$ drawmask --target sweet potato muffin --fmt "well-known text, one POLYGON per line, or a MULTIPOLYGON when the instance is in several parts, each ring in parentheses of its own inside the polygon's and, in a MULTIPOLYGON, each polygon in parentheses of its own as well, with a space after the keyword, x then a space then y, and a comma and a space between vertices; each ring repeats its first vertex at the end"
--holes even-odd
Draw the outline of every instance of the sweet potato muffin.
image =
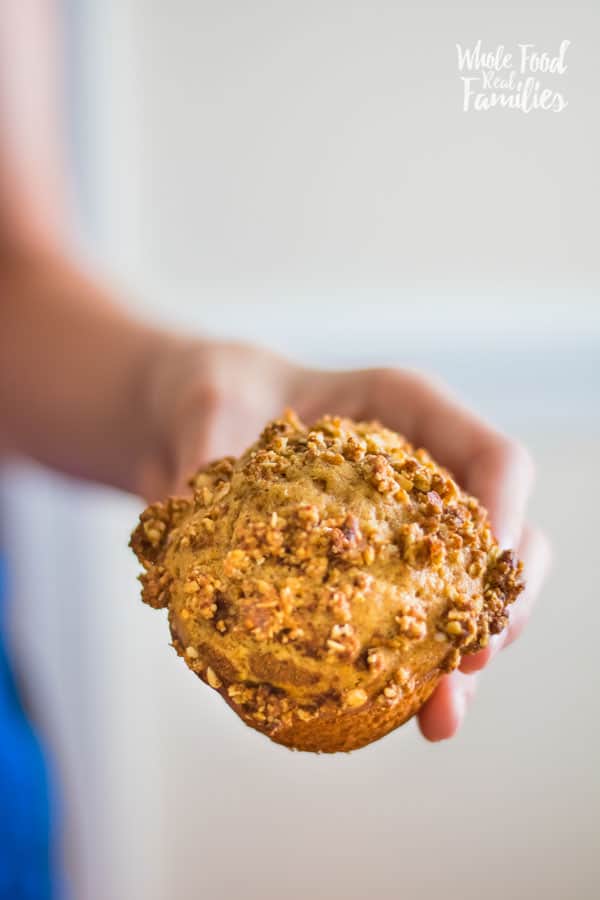
POLYGON ((130 542, 145 571, 141 576, 143 601, 156 608, 167 608, 173 646, 192 671, 219 693, 247 724, 290 748, 319 752, 349 751, 375 741, 410 718, 431 694, 442 674, 456 668, 463 654, 476 651, 507 624, 507 607, 521 590, 521 566, 509 550, 501 551, 493 538, 486 511, 421 449, 415 450, 404 438, 374 422, 363 423, 327 416, 307 427, 290 412, 266 426, 259 440, 238 459, 229 457, 211 463, 191 478, 192 498, 172 498, 145 509, 130 542))

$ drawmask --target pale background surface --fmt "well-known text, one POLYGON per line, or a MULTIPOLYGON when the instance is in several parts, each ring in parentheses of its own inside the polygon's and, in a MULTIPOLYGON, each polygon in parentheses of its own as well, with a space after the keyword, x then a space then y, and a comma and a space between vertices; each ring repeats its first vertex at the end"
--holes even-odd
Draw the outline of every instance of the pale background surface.
POLYGON ((461 734, 447 745, 427 746, 413 725, 352 756, 318 757, 290 753, 245 728, 215 695, 200 686, 169 648, 165 620, 138 602, 135 562, 125 545, 140 506, 133 500, 24 469, 3 480, 16 591, 15 639, 66 784, 67 842, 78 898, 97 900, 340 898, 461 898, 595 898, 599 892, 600 783, 596 653, 600 618, 597 551, 600 319, 596 213, 598 202, 598 9, 560 5, 553 9, 480 4, 472 10, 427 4, 411 9, 384 3, 100 2, 85 0, 79 8, 78 159, 85 219, 92 222, 93 252, 110 267, 142 311, 182 327, 256 339, 321 365, 408 364, 434 368, 481 410, 531 446, 540 469, 532 516, 551 533, 557 554, 554 572, 529 632, 484 675, 477 702, 461 734), (530 40, 554 49, 564 37, 573 40, 564 88, 571 105, 562 115, 462 114, 454 44, 479 38, 492 45, 530 40))

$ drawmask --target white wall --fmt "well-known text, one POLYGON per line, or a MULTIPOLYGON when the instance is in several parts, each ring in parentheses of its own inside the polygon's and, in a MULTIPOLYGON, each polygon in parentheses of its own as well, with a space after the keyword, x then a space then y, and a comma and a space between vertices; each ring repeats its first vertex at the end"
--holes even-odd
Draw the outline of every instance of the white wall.
POLYGON ((600 805, 595 653, 600 617, 595 576, 600 325, 596 239, 598 125, 591 106, 599 76, 594 47, 598 10, 477 5, 473 10, 381 3, 101 2, 82 4, 83 169, 87 178, 97 252, 144 313, 185 328, 246 336, 322 365, 415 364, 437 369, 472 403, 532 446, 540 469, 532 516, 554 537, 556 568, 528 634, 485 673, 477 702, 460 736, 448 744, 427 746, 412 725, 351 756, 320 758, 290 753, 243 727, 221 701, 199 684, 169 649, 166 622, 139 602, 135 562, 125 544, 139 508, 134 500, 30 472, 14 473, 7 490, 18 598, 15 635, 65 777, 70 858, 79 897, 91 900, 246 897, 250 900, 361 897, 457 898, 595 898, 600 888, 597 854, 600 805), (460 113, 454 44, 481 36, 489 43, 573 39, 568 110, 558 116, 466 115, 460 113))
POLYGON ((166 292, 185 292, 190 305, 205 306, 224 299, 295 299, 318 296, 347 300, 436 294, 441 298, 563 294, 593 295, 600 278, 592 198, 598 194, 599 125, 595 107, 600 79, 596 49, 600 10, 595 4, 539 3, 502 4, 398 3, 319 0, 264 2, 178 0, 168 4, 130 0, 101 4, 102 80, 98 97, 105 115, 99 148, 106 180, 99 203, 125 242, 123 255, 162 307, 166 292), (563 91, 570 104, 561 114, 463 113, 455 43, 472 44, 480 37, 487 48, 529 41, 553 53, 568 38, 567 72, 551 84, 563 91))

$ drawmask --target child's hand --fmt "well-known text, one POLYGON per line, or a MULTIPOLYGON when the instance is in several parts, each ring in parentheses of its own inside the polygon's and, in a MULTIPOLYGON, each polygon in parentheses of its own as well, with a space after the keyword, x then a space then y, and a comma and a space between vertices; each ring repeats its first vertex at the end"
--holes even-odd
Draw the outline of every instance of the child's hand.
POLYGON ((504 633, 492 637, 489 647, 464 660, 460 669, 445 677, 418 716, 422 734, 431 741, 451 737, 458 728, 475 691, 477 674, 500 649, 515 640, 525 625, 548 568, 549 552, 545 536, 525 522, 526 507, 533 480, 533 467, 528 452, 462 406, 444 387, 417 373, 403 370, 376 369, 345 372, 306 370, 268 352, 240 344, 174 341, 157 360, 148 402, 156 423, 160 453, 149 458, 140 471, 139 490, 152 500, 171 491, 185 490, 185 480, 200 464, 222 455, 237 454, 254 441, 265 423, 291 405, 307 422, 326 412, 361 419, 376 419, 430 451, 435 459, 450 469, 461 485, 487 506, 495 533, 502 547, 513 547, 524 563, 527 587, 510 612, 510 624, 504 633))

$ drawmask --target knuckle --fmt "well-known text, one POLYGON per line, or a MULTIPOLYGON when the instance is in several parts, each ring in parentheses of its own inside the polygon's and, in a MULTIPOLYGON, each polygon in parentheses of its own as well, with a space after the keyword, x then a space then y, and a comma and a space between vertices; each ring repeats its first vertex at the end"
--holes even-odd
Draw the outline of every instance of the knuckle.
POLYGON ((391 368, 385 367, 371 369, 371 383, 374 390, 378 391, 386 389, 396 379, 397 371, 391 368))
POLYGON ((372 386, 375 391, 387 390, 392 388, 408 391, 422 390, 439 393, 448 391, 441 378, 429 372, 417 368, 407 367, 398 368, 390 367, 379 367, 371 370, 372 386))
POLYGON ((409 367, 401 370, 401 374, 407 386, 433 392, 439 392, 448 390, 441 378, 432 372, 415 367, 409 367))
POLYGON ((212 421, 224 403, 224 393, 221 387, 215 382, 209 381, 198 384, 191 393, 188 403, 191 407, 193 414, 201 416, 207 423, 212 421))
POLYGON ((392 374, 393 370, 386 368, 374 368, 367 371, 366 388, 366 393, 371 399, 375 410, 381 415, 381 406, 386 403, 386 398, 389 393, 394 387, 392 379, 392 374))

